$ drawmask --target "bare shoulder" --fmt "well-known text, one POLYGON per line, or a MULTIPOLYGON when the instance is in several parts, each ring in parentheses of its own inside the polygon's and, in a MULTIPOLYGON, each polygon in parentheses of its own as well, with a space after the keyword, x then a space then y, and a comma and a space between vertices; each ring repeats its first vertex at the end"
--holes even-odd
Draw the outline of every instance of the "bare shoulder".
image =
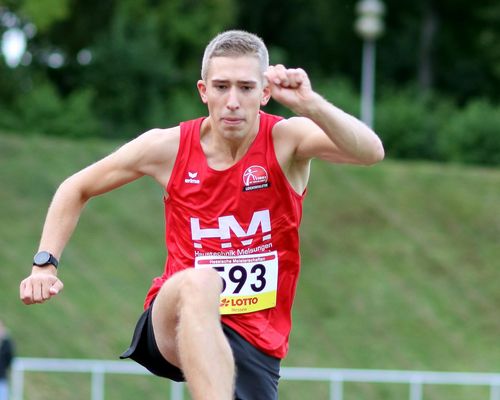
POLYGON ((289 138, 295 136, 299 138, 306 135, 313 130, 322 130, 310 119, 305 117, 296 116, 287 118, 280 121, 275 125, 276 135, 285 135, 289 138))
POLYGON ((297 158, 297 150, 307 137, 324 136, 324 134, 320 127, 310 119, 305 117, 294 116, 290 118, 284 119, 278 122, 273 129, 273 139, 278 157, 281 163, 280 157, 288 157, 292 159, 297 158))
POLYGON ((176 127, 164 129, 155 128, 145 132, 132 141, 136 145, 134 145, 140 152, 142 156, 149 155, 146 157, 159 160, 167 158, 171 156, 176 156, 180 140, 180 128, 176 127))
POLYGON ((152 129, 143 133, 125 145, 117 151, 122 159, 129 165, 129 168, 137 170, 140 174, 151 176, 163 185, 167 183, 176 158, 180 141, 180 128, 176 127, 164 129, 152 129))
POLYGON ((283 146, 288 141, 288 146, 293 147, 288 149, 294 161, 300 163, 309 161, 314 158, 322 159, 333 163, 353 161, 340 151, 338 147, 328 136, 322 128, 314 121, 306 117, 293 117, 279 122, 276 130, 275 143, 279 146, 283 146))

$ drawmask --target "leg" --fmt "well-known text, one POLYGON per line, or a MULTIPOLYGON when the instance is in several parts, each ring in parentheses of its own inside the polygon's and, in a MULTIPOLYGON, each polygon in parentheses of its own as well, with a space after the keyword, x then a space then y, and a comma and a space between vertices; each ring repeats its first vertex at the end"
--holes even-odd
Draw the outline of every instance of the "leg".
POLYGON ((199 270, 189 269, 178 273, 166 281, 155 300, 152 311, 152 318, 153 328, 158 348, 166 360, 182 369, 194 400, 229 400, 233 399, 234 374, 234 361, 231 349, 221 327, 219 311, 219 298, 222 287, 221 279, 213 269, 199 270))
POLYGON ((280 375, 280 360, 264 353, 257 349, 232 329, 223 325, 224 332, 231 346, 236 362, 236 367, 237 373, 235 385, 235 400, 278 400, 278 386, 280 375))

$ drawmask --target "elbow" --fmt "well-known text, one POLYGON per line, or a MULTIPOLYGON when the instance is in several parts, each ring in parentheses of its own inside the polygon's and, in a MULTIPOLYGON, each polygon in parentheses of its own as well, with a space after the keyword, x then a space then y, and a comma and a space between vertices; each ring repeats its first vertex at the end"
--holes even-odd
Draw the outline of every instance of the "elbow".
POLYGON ((378 144, 374 152, 374 163, 377 163, 385 159, 385 150, 381 141, 378 141, 378 144))
POLYGON ((382 161, 385 157, 385 151, 381 141, 377 139, 377 142, 372 146, 371 150, 367 155, 364 160, 363 164, 367 166, 370 166, 378 163, 382 161))
POLYGON ((56 196, 64 198, 66 201, 70 201, 75 202, 82 206, 91 198, 79 185, 75 174, 64 180, 59 186, 56 192, 56 196))

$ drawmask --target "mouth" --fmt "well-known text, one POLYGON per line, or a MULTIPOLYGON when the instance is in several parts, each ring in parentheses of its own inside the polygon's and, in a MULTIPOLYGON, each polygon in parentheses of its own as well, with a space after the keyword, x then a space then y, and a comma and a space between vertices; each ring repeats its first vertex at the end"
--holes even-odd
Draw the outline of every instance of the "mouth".
POLYGON ((231 125, 231 126, 238 125, 244 122, 244 120, 243 118, 233 117, 222 117, 221 119, 224 124, 231 125))

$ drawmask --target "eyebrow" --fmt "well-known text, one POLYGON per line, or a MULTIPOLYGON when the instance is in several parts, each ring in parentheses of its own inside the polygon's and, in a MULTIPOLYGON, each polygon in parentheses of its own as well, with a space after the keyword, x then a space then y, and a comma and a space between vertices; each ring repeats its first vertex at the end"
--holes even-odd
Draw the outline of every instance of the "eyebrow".
MULTIPOLYGON (((237 80, 238 85, 239 84, 250 85, 256 85, 258 82, 255 80, 237 80)), ((228 79, 222 79, 214 78, 216 79, 212 79, 211 82, 212 84, 216 84, 227 83, 231 81, 228 79)))

